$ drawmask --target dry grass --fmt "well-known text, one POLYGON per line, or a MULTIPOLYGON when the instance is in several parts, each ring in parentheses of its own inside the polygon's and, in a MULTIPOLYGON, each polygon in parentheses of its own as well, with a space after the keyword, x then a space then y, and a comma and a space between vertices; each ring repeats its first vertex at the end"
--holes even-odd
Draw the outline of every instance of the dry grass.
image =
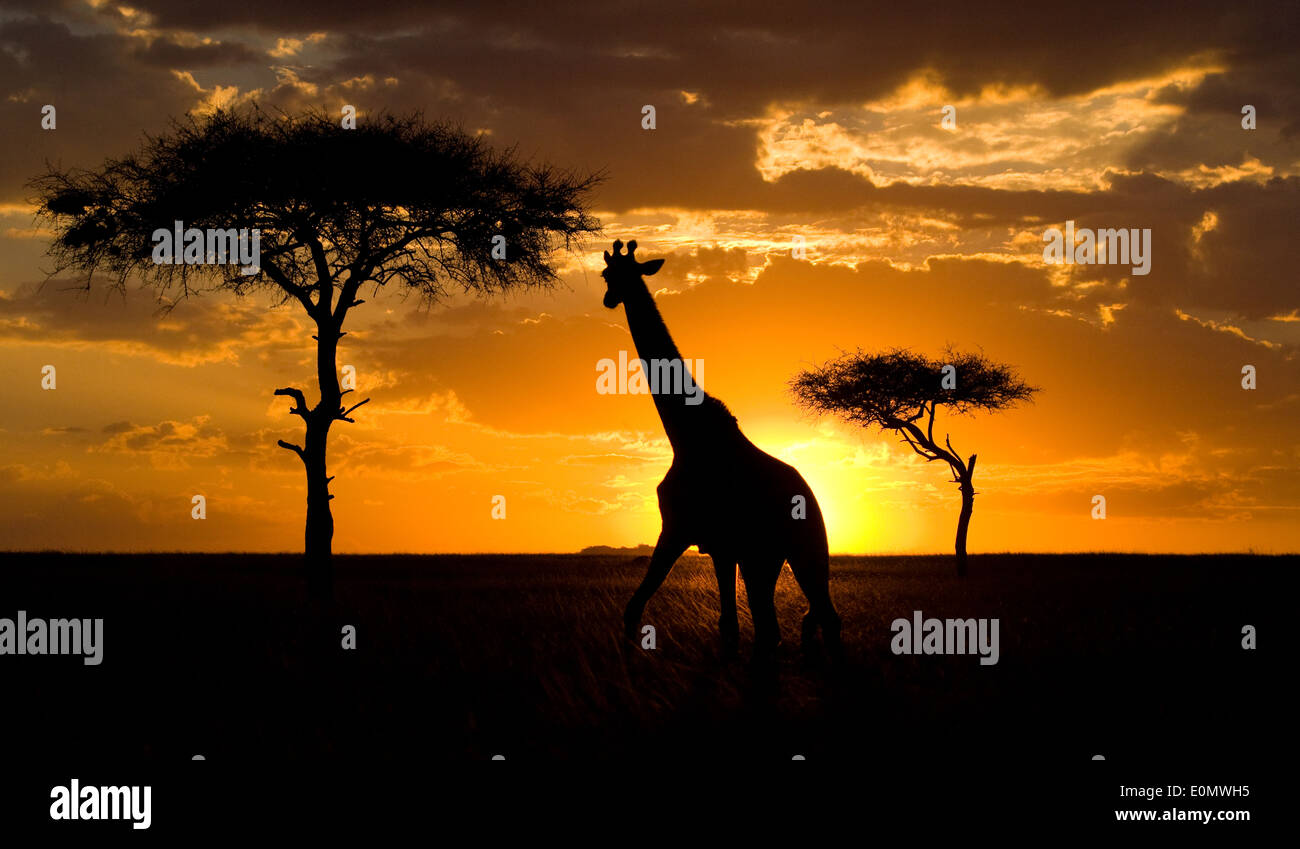
POLYGON ((787 568, 777 588, 778 609, 786 644, 774 665, 749 661, 752 632, 741 587, 742 645, 738 660, 719 655, 716 588, 709 560, 684 556, 647 610, 644 622, 657 628, 658 650, 627 649, 620 641, 621 610, 645 568, 625 558, 562 556, 342 557, 333 606, 306 601, 294 558, 245 555, 8 555, 0 556, 0 615, 104 616, 106 663, 93 669, 67 659, 2 658, 16 692, 43 693, 40 703, 8 703, 10 728, 51 729, 73 729, 49 736, 85 756, 86 746, 120 758, 187 757, 193 750, 224 758, 461 761, 503 753, 514 759, 788 758, 791 753, 854 759, 947 750, 1018 752, 1026 758, 1081 757, 1092 750, 1120 748, 1167 755, 1208 723, 1235 724, 1246 737, 1275 684, 1262 657, 1239 648, 1242 623, 1267 628, 1280 621, 1274 603, 1297 565, 1295 557, 977 556, 967 580, 955 578, 950 557, 834 558, 831 592, 845 622, 846 662, 834 669, 818 653, 805 658, 796 643, 804 602, 787 568), (938 617, 996 617, 1001 620, 1000 664, 982 667, 975 656, 893 656, 890 623, 915 611, 938 617), (78 731, 73 707, 90 699, 116 736, 78 731), (338 645, 343 623, 358 627, 358 650, 344 653, 338 645))

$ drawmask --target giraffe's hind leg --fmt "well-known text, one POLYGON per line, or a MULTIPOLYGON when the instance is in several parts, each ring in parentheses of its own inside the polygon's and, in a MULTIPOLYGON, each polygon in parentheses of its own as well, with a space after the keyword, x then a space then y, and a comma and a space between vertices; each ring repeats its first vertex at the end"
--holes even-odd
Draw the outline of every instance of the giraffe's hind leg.
POLYGON ((809 603, 809 608, 802 621, 802 640, 805 647, 810 647, 820 626, 827 650, 838 655, 841 647, 840 643, 841 621, 829 596, 829 558, 826 552, 818 552, 814 554, 799 554, 791 557, 790 562, 792 572, 809 603))

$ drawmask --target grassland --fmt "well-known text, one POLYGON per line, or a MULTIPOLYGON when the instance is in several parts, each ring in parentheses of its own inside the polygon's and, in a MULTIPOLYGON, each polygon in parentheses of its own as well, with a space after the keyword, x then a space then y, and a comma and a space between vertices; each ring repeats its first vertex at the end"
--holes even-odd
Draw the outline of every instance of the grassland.
POLYGON ((194 754, 228 762, 466 763, 501 754, 512 760, 578 763, 690 760, 697 763, 789 760, 793 755, 858 764, 986 758, 1030 765, 1092 758, 1166 763, 1249 762, 1268 758, 1288 660, 1279 647, 1298 558, 1249 556, 977 555, 963 580, 946 557, 838 557, 832 563, 832 594, 845 622, 846 661, 837 667, 797 646, 803 600, 787 568, 776 596, 786 643, 774 663, 753 663, 742 587, 741 656, 727 659, 718 649, 716 587, 707 559, 684 556, 645 613, 659 639, 654 652, 623 645, 620 612, 644 568, 632 558, 613 556, 339 556, 335 597, 329 604, 307 598, 296 557, 263 555, 144 555, 0 554, 0 616, 103 617, 104 664, 88 668, 75 658, 0 657, 5 728, 23 730, 6 742, 7 757, 53 763, 186 761, 194 754), (1000 621, 1000 663, 982 667, 975 656, 896 656, 890 651, 891 622, 916 610, 935 617, 997 617, 1000 621), (1260 648, 1243 650, 1241 629, 1256 626, 1260 648), (342 626, 357 628, 357 649, 341 649, 342 626))

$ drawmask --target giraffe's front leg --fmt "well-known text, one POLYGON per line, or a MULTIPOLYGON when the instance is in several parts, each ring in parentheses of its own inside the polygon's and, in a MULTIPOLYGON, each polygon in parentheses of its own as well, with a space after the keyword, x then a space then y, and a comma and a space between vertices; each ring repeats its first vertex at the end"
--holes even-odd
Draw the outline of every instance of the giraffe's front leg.
POLYGON ((646 575, 625 608, 624 617, 624 631, 627 639, 635 641, 639 633, 640 621, 647 603, 660 586, 676 561, 686 550, 687 544, 665 530, 661 532, 646 575))
POLYGON ((736 564, 735 559, 714 554, 712 558, 719 591, 720 607, 719 627, 723 653, 729 656, 737 652, 739 640, 739 629, 736 602, 736 564))
POLYGON ((624 638, 630 642, 636 642, 639 631, 639 623, 644 611, 645 603, 641 601, 634 595, 627 605, 624 612, 624 638))

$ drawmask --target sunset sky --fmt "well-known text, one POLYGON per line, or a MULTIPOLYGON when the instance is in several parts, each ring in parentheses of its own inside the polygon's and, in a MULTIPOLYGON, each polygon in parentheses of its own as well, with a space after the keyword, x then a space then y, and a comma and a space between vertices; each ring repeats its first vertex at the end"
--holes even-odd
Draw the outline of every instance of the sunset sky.
POLYGON ((179 0, 4 0, 0 27, 0 549, 300 551, 306 495, 301 464, 275 440, 299 441, 303 426, 273 389, 298 384, 314 403, 312 330, 300 307, 207 293, 162 316, 151 290, 82 296, 45 277, 49 234, 37 227, 25 182, 51 165, 93 167, 165 129, 169 118, 252 101, 289 110, 425 111, 536 160, 608 175, 592 201, 607 236, 556 260, 564 281, 556 290, 487 301, 459 298, 426 312, 393 290, 352 312, 338 362, 356 366, 360 396, 374 399, 331 433, 336 552, 540 552, 653 542, 660 526, 654 490, 672 457, 649 397, 596 394, 597 362, 633 348, 622 311, 604 309, 601 253, 615 238, 639 240, 639 257, 668 260, 650 285, 684 358, 704 360, 702 386, 728 404, 752 442, 801 470, 823 505, 833 553, 950 552, 960 500, 945 468, 926 464, 894 437, 808 416, 794 406, 786 384, 797 372, 849 350, 906 347, 936 357, 947 343, 1013 364, 1040 392, 1034 404, 993 416, 940 418, 958 451, 979 454, 970 551, 1300 551, 1300 287, 1295 248, 1300 218, 1300 58, 1296 4, 1186 3, 1175 14, 1154 5, 1103 2, 1054 12, 968 3, 923 12, 909 4, 658 4, 644 16, 601 2, 556 11, 543 4, 368 2, 192 3, 179 0), (1045 265, 1043 231, 1072 220, 1084 228, 1150 228, 1154 250, 1149 276, 1123 265, 1045 265), (207 497, 208 519, 191 520, 191 495, 207 497), (42 105, 57 107, 57 130, 40 129, 42 105), (57 366, 57 390, 40 389, 44 364, 57 366), (507 519, 491 519, 492 496, 507 497, 507 519), (1257 367, 1258 389, 1241 388, 1244 364, 1257 367), (1107 519, 1090 518, 1095 494, 1107 497, 1107 519), (656 129, 642 129, 642 106, 656 106, 656 129), (1256 107, 1257 130, 1242 129, 1245 104, 1256 107), (807 259, 791 258, 794 237, 806 239, 807 259), (949 104, 957 127, 940 125, 949 104))

